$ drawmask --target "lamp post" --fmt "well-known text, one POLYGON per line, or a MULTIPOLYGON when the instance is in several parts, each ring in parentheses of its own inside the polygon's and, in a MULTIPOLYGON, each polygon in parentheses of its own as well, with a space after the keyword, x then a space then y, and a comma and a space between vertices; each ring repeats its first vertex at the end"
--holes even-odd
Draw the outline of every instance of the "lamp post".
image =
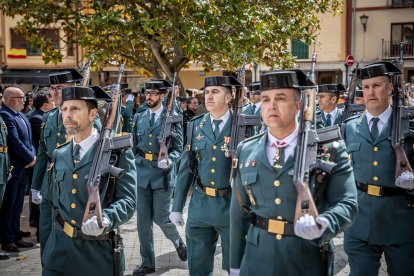
POLYGON ((258 65, 255 61, 253 64, 254 72, 254 81, 257 82, 258 81, 257 77, 257 73, 258 65))
POLYGON ((360 16, 360 21, 363 27, 364 32, 363 37, 363 59, 365 62, 365 39, 366 27, 369 16, 368 16, 364 14, 360 16))

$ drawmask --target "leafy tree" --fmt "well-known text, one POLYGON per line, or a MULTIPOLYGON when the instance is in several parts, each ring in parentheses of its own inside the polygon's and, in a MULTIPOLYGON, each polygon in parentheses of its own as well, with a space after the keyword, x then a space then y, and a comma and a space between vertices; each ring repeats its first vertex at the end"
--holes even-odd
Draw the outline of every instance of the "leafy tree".
POLYGON ((241 0, 114 0, 66 0, 62 1, 46 0, 0 0, 0 7, 7 16, 22 15, 17 28, 33 45, 43 51, 45 62, 59 63, 63 57, 59 49, 54 48, 52 41, 40 35, 39 30, 45 28, 60 28, 61 40, 81 46, 89 53, 94 53, 98 59, 97 67, 116 62, 125 62, 130 68, 141 69, 158 78, 162 72, 171 80, 174 71, 178 71, 193 62, 200 64, 208 71, 216 66, 231 69, 241 66, 243 53, 247 53, 247 62, 263 63, 272 67, 287 68, 293 66, 294 61, 288 49, 288 41, 293 38, 310 43, 316 39, 315 35, 319 29, 319 22, 317 14, 331 12, 335 13, 340 12, 342 0, 285 0, 281 1, 241 0))

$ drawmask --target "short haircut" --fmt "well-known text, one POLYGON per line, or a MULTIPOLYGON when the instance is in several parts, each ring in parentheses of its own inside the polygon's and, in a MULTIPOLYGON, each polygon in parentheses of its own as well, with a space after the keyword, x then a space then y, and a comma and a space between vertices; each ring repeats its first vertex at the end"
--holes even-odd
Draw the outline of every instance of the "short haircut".
POLYGON ((91 100, 86 100, 86 103, 88 110, 89 113, 92 109, 97 109, 98 107, 97 101, 91 100))
POLYGON ((40 92, 36 94, 35 95, 33 98, 33 105, 36 109, 40 109, 44 104, 49 102, 49 98, 47 94, 42 92, 40 92))

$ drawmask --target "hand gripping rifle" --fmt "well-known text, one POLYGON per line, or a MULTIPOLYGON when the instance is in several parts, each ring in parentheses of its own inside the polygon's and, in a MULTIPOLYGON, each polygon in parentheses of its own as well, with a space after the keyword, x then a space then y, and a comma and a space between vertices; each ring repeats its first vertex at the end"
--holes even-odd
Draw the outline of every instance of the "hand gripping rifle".
MULTIPOLYGON (((405 171, 413 172, 405 151, 404 148, 404 139, 409 136, 414 137, 414 131, 409 129, 409 122, 414 116, 414 107, 407 106, 405 102, 403 74, 393 76, 392 115, 392 121, 393 125, 392 134, 392 146, 396 156, 395 178, 399 177, 405 171)), ((397 66, 403 72, 403 49, 404 45, 401 41, 400 48, 400 57, 397 66)))
POLYGON ((124 173, 123 169, 116 167, 112 164, 117 162, 117 155, 113 153, 121 150, 131 148, 133 144, 131 134, 121 135, 116 135, 116 130, 120 121, 121 111, 121 96, 120 83, 125 68, 124 64, 122 64, 119 71, 117 82, 112 86, 111 91, 112 102, 107 103, 106 110, 105 119, 96 150, 91 169, 89 174, 87 183, 88 193, 88 199, 83 218, 83 222, 94 216, 97 217, 98 224, 102 229, 102 210, 99 187, 103 177, 109 174, 117 178, 121 177, 124 173))
POLYGON ((82 72, 83 80, 82 78, 81 86, 86 87, 88 87, 90 82, 90 78, 91 64, 94 56, 95 55, 91 54, 88 59, 88 60, 83 69, 82 72))
POLYGON ((318 159, 318 149, 320 145, 332 142, 341 139, 339 125, 333 126, 316 130, 314 129, 315 97, 316 92, 314 87, 302 91, 302 104, 301 115, 299 123, 299 127, 296 158, 294 168, 293 180, 297 194, 297 198, 295 214, 295 222, 305 214, 311 215, 315 218, 319 215, 309 186, 309 182, 311 173, 316 170, 320 170, 330 174, 334 171, 336 165, 335 163, 318 159))
POLYGON ((174 124, 183 123, 183 116, 181 115, 174 114, 176 98, 175 90, 177 75, 175 71, 173 79, 173 86, 170 92, 168 93, 167 104, 166 108, 164 108, 163 113, 163 119, 160 133, 158 139, 159 144, 160 148, 158 159, 158 163, 164 160, 168 163, 168 152, 170 145, 171 137, 176 138, 177 134, 172 126, 174 124))

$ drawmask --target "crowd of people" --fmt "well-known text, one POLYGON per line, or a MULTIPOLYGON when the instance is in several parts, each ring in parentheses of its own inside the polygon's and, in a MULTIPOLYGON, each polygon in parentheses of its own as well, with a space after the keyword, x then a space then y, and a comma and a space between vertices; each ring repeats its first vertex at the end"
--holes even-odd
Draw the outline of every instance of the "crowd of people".
MULTIPOLYGON (((216 248, 219 237, 222 250, 222 268, 231 275, 333 275, 333 237, 345 231, 344 249, 347 254, 352 275, 377 275, 382 253, 385 258, 389 275, 414 275, 414 176, 412 172, 414 140, 407 134, 400 143, 407 159, 403 169, 399 164, 390 138, 394 130, 391 100, 395 88, 392 81, 402 72, 389 61, 365 65, 358 73, 353 102, 341 103, 341 95, 352 92, 341 84, 316 85, 301 70, 281 70, 268 72, 246 87, 232 76, 206 77, 202 93, 188 93, 173 103, 172 115, 183 119, 178 122, 166 117, 168 99, 176 90, 167 80, 150 80, 139 94, 122 85, 122 137, 132 137, 132 148, 117 149, 114 141, 109 170, 99 178, 99 203, 90 201, 90 179, 105 121, 105 105, 113 100, 110 93, 98 86, 85 87, 77 85, 83 77, 75 70, 67 70, 50 75, 50 86, 28 95, 15 86, 3 90, 0 113, 0 205, 1 260, 9 258, 8 252, 15 252, 34 245, 22 239, 31 234, 20 230, 20 219, 25 193, 30 193, 30 224, 38 229, 43 275, 122 275, 125 268, 122 239, 116 230, 136 213, 141 262, 133 272, 134 276, 146 275, 156 271, 153 224, 157 224, 174 246, 181 261, 188 261, 189 275, 212 275, 216 248), (314 205, 317 211, 297 213, 296 166, 299 154, 298 144, 304 134, 303 93, 311 87, 317 87, 315 116, 311 120, 314 135, 336 133, 326 142, 322 139, 315 141, 315 164, 308 164, 308 184, 313 200, 300 203, 303 211, 314 205), (251 126, 234 153, 230 148, 237 115, 244 118, 261 117, 260 124, 251 126), (167 156, 161 156, 160 136, 165 121, 172 123, 167 145, 167 156), (354 104, 364 107, 348 116, 347 108, 354 104), (183 210, 189 195, 188 219, 184 220, 183 210), (185 237, 181 237, 176 228, 186 226, 185 237), (232 104, 235 93, 241 95, 238 105, 232 104), (115 166, 123 172, 116 174, 115 166)), ((314 144, 303 144, 310 149, 314 144)))

